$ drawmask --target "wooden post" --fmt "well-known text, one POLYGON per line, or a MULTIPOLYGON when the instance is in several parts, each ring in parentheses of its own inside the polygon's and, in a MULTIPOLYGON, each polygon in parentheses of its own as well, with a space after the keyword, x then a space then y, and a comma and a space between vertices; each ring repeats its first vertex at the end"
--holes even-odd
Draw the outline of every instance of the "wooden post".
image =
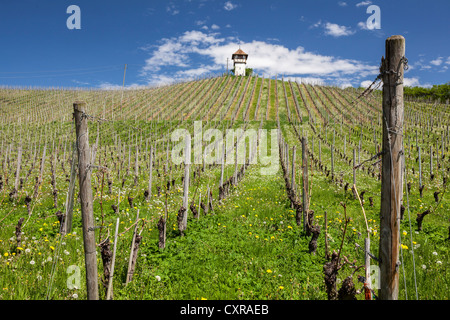
POLYGON ((77 152, 76 143, 73 143, 72 159, 69 185, 69 189, 67 194, 65 210, 65 218, 64 233, 70 233, 72 229, 73 208, 74 200, 75 185, 76 181, 77 163, 77 152))
POLYGON ((112 261, 111 265, 109 281, 107 291, 106 300, 108 300, 112 299, 113 284, 113 280, 115 263, 116 250, 117 246, 117 242, 119 223, 119 218, 117 218, 116 221, 115 236, 114 241, 114 245, 112 261))
POLYGON ((221 166, 221 172, 219 186, 222 187, 223 185, 224 172, 225 158, 225 151, 226 147, 224 145, 222 148, 221 166))
POLYGON ((180 231, 184 231, 187 227, 187 220, 189 204, 188 200, 189 192, 190 167, 191 159, 191 137, 188 133, 186 136, 185 143, 185 164, 184 183, 183 202, 183 206, 186 210, 183 217, 182 224, 182 230, 180 231))
POLYGON ((152 195, 152 180, 153 162, 153 148, 154 147, 150 146, 150 154, 149 173, 148 188, 148 192, 147 201, 151 199, 152 195))
POLYGON ((307 221, 308 217, 309 206, 308 195, 309 186, 308 185, 308 175, 307 154, 307 142, 306 137, 302 137, 302 164, 303 174, 302 183, 303 189, 302 193, 303 213, 303 228, 305 232, 309 221, 307 221))
POLYGON ((75 102, 73 105, 76 130, 79 167, 79 185, 80 189, 79 194, 80 197, 83 229, 83 236, 85 256, 86 278, 87 296, 88 300, 99 300, 96 249, 94 227, 93 204, 93 200, 91 184, 90 153, 88 134, 87 118, 85 115, 85 102, 75 102))
POLYGON ((321 141, 319 138, 319 163, 321 163, 321 141))
POLYGON ((294 191, 296 190, 295 179, 295 163, 296 151, 296 147, 294 144, 293 149, 292 159, 291 172, 291 186, 294 191))
POLYGON ((402 188, 403 182, 402 175, 403 149, 402 151, 404 109, 403 98, 403 61, 405 53, 405 39, 401 36, 392 36, 386 40, 386 58, 382 60, 381 68, 383 84, 383 139, 381 203, 379 252, 380 256, 380 286, 379 299, 384 300, 398 300, 399 280, 400 210, 402 199, 402 188))
POLYGON ((131 246, 129 260, 127 275, 126 280, 126 285, 131 281, 133 276, 134 270, 134 265, 136 261, 133 259, 135 250, 135 244, 136 240, 137 232, 139 217, 139 208, 137 211, 136 219, 136 223, 134 229, 131 246))
POLYGON ((422 187, 422 166, 421 162, 422 164, 421 157, 421 148, 419 145, 418 150, 418 154, 419 170, 419 189, 423 188, 422 187))
POLYGON ((430 145, 430 176, 433 176, 433 152, 432 145, 430 145))
POLYGON ((14 188, 12 192, 12 198, 15 199, 16 199, 18 195, 18 191, 20 178, 20 172, 22 157, 22 146, 19 146, 18 150, 17 161, 16 174, 14 188))
POLYGON ((353 149, 353 185, 356 185, 356 151, 357 150, 353 149))

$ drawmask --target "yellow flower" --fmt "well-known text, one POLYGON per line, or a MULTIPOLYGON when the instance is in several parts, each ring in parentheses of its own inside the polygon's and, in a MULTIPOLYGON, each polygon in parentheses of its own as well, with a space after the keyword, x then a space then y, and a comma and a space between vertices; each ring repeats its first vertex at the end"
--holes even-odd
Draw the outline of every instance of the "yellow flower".
POLYGON ((50 246, 50 249, 52 250, 56 249, 52 246, 50 246))
POLYGON ((269 269, 265 271, 268 273, 272 273, 272 271, 273 270, 269 269))
POLYGON ((279 286, 279 289, 282 290, 285 288, 283 286, 279 286))
POLYGON ((406 236, 407 234, 407 232, 405 231, 403 231, 403 235, 406 236))
POLYGON ((9 256, 9 255, 6 251, 4 254, 5 257, 9 256))
POLYGON ((207 298, 201 297, 201 300, 207 300, 207 298))
POLYGON ((286 228, 291 229, 292 229, 292 227, 290 225, 286 228))
POLYGON ((401 244, 401 248, 406 250, 409 248, 405 245, 401 244))

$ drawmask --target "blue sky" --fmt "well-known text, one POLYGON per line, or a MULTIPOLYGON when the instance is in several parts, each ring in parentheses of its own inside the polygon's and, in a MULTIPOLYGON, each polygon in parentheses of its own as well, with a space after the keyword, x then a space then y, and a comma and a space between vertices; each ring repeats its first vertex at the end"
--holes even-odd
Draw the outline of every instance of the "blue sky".
POLYGON ((405 84, 411 85, 429 86, 448 82, 450 61, 449 23, 450 0, 431 0, 427 1, 407 0, 384 1, 322 0, 307 1, 297 0, 272 1, 260 0, 187 0, 161 1, 45 0, 2 1, 0 7, 0 86, 121 88, 126 63, 125 87, 151 86, 221 74, 226 71, 227 60, 240 46, 249 55, 248 64, 258 75, 268 77, 283 76, 305 82, 335 85, 344 87, 366 85, 376 77, 386 37, 401 33, 406 39, 406 53, 410 67, 405 76, 405 84), (71 15, 66 12, 70 4, 80 7, 81 29, 68 30, 66 22, 71 15), (372 14, 366 12, 369 5, 377 5, 380 9, 381 29, 368 30, 366 21, 372 14))

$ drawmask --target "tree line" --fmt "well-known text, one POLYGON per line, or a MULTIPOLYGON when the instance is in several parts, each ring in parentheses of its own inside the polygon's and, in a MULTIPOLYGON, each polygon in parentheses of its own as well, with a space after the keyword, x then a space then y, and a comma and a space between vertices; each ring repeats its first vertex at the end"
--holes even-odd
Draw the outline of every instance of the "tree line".
POLYGON ((431 99, 445 103, 450 97, 450 82, 445 83, 447 84, 434 85, 430 88, 420 87, 404 87, 404 95, 408 97, 417 98, 431 99))

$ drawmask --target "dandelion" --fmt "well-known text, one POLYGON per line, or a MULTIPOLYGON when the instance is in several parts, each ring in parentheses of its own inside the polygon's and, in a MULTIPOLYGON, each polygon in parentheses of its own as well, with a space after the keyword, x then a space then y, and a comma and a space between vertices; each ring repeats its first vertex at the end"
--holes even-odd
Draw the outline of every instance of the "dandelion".
POLYGON ((69 255, 69 251, 65 250, 64 249, 64 254, 69 255))
POLYGON ((422 265, 422 269, 426 270, 425 269, 427 268, 426 265, 422 265))
POLYGON ((4 257, 8 257, 9 255, 9 253, 5 252, 4 255, 4 257))
POLYGON ((408 248, 408 246, 401 244, 401 248, 407 250, 408 248))
POLYGON ((78 294, 75 293, 71 296, 75 299, 79 298, 78 297, 78 294))
POLYGON ((403 235, 406 236, 407 234, 407 232, 405 231, 403 231, 403 235))
POLYGON ((50 246, 50 249, 52 250, 56 249, 52 246, 50 246))
POLYGON ((433 252, 432 254, 437 256, 439 254, 437 252, 433 252))
POLYGON ((25 248, 25 253, 30 253, 31 251, 28 247, 26 250, 25 248))
POLYGON ((282 290, 285 288, 283 286, 279 286, 279 289, 282 290))
POLYGON ((161 281, 161 277, 157 275, 156 277, 155 275, 155 277, 157 281, 161 281))
POLYGON ((32 259, 30 262, 31 265, 34 265, 35 263, 34 259, 33 261, 32 259))
POLYGON ((272 270, 271 269, 267 269, 266 272, 268 273, 272 273, 272 270))
POLYGON ((290 225, 286 228, 291 229, 292 229, 292 227, 290 225))
POLYGON ((443 262, 439 260, 435 262, 438 264, 441 265, 442 263, 443 262))

